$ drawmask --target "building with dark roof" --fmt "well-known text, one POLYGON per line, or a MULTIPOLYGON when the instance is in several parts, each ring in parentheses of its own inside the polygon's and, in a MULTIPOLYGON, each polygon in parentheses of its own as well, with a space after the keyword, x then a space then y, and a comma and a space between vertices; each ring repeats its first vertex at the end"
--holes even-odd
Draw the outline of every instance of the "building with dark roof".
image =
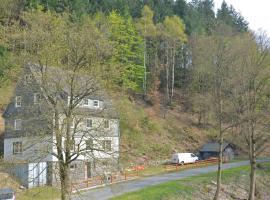
MULTIPOLYGON (((220 144, 217 142, 208 142, 201 148, 199 154, 201 159, 206 159, 214 157, 218 157, 219 155, 219 148, 220 144)), ((224 160, 230 160, 234 159, 234 156, 235 154, 233 145, 227 142, 224 142, 223 147, 223 156, 224 160)))
MULTIPOLYGON (((56 183, 57 179, 55 171, 57 167, 57 158, 52 155, 56 152, 55 141, 55 133, 49 128, 53 122, 54 117, 52 113, 41 82, 41 69, 39 65, 28 64, 24 69, 23 73, 18 81, 12 98, 3 115, 5 123, 4 140, 4 159, 15 162, 21 162, 12 171, 23 180, 24 186, 29 187, 33 187, 43 185, 51 185, 56 183)), ((107 95, 101 88, 93 89, 91 95, 84 96, 82 101, 77 105, 71 129, 75 130, 74 124, 78 123, 82 132, 74 136, 74 146, 82 146, 82 149, 87 149, 88 145, 95 148, 79 155, 70 165, 71 176, 72 180, 85 180, 103 172, 105 168, 107 172, 117 168, 119 157, 119 142, 120 134, 118 114, 107 95), (97 150, 102 149, 102 151, 97 150)), ((62 111, 65 112, 65 108, 68 104, 70 97, 70 89, 67 83, 68 72, 60 68, 48 67, 44 70, 46 70, 48 81, 47 92, 53 93, 57 91, 57 95, 61 99, 62 111)), ((91 87, 91 84, 96 84, 93 78, 86 77, 86 75, 80 75, 76 80, 77 90, 81 93, 87 87, 91 87)))

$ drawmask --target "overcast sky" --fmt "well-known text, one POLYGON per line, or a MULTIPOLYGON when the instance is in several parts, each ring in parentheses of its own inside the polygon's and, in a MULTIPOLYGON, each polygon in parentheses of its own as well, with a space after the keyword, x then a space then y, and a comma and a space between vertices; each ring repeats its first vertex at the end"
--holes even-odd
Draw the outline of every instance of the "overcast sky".
MULTIPOLYGON (((249 22, 249 26, 252 30, 257 31, 259 30, 257 29, 261 29, 267 32, 268 36, 270 36, 270 0, 225 0, 229 5, 233 5, 234 8, 243 15, 245 19, 249 22)), ((220 8, 221 5, 223 0, 214 0, 215 4, 215 9, 220 8)), ((192 0, 186 0, 189 2, 192 0)))
MULTIPOLYGON (((259 29, 261 29, 267 32, 269 37, 270 35, 270 0, 255 0, 257 1, 251 0, 225 0, 227 3, 233 5, 234 8, 243 15, 245 19, 249 22, 249 26, 252 30, 256 31, 259 29)), ((214 0, 216 8, 220 8, 221 4, 223 0, 214 0)))

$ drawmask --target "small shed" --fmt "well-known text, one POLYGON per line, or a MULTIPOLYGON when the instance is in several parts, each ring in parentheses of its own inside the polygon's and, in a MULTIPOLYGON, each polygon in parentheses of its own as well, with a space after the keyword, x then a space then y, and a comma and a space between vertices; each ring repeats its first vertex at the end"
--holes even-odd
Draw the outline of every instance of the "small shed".
MULTIPOLYGON (((218 157, 219 155, 219 145, 221 145, 217 142, 210 142, 206 144, 200 149, 200 158, 203 159, 207 159, 211 157, 218 157)), ((231 144, 227 142, 224 142, 223 145, 223 158, 225 161, 232 160, 234 159, 235 151, 234 145, 231 144)))
POLYGON ((8 173, 12 175, 18 179, 21 185, 27 188, 32 188, 47 185, 47 163, 45 162, 41 162, 37 163, 13 163, 6 169, 8 173))

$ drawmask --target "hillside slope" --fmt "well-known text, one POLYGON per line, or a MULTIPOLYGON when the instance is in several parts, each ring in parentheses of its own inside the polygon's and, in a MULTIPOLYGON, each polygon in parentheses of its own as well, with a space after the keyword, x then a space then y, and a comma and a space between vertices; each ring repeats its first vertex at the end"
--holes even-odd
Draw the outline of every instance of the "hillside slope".
MULTIPOLYGON (((204 144, 209 138, 207 131, 200 129, 194 125, 195 118, 190 114, 183 112, 180 106, 175 106, 166 112, 166 117, 164 118, 160 105, 152 106, 147 105, 143 100, 130 100, 126 94, 117 92, 113 92, 111 95, 113 102, 119 113, 120 121, 121 144, 120 148, 121 154, 121 162, 128 164, 131 162, 139 162, 146 158, 150 160, 160 160, 170 158, 171 153, 174 151, 181 151, 196 152, 202 144, 204 144)), ((1 115, 9 101, 10 96, 11 98, 14 86, 9 85, 1 89, 0 107, 1 115)))
POLYGON ((121 139, 121 158, 124 163, 128 161, 139 162, 143 160, 143 158, 156 161, 161 159, 168 159, 174 151, 191 152, 196 152, 209 138, 207 132, 195 126, 194 117, 191 115, 182 111, 181 108, 176 106, 172 109, 166 112, 165 118, 159 106, 148 106, 142 101, 138 100, 131 101, 126 95, 113 95, 113 101, 119 112, 120 117, 121 139))

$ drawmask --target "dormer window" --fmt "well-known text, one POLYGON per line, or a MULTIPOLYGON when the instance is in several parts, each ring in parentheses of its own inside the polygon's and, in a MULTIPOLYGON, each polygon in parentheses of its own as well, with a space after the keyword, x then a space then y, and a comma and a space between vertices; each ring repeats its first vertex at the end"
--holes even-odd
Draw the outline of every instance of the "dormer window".
POLYGON ((14 129, 17 130, 21 130, 22 128, 22 120, 20 119, 15 119, 14 124, 14 129))
POLYGON ((99 107, 99 100, 93 100, 93 106, 95 107, 99 107))
POLYGON ((32 79, 32 75, 31 74, 27 74, 26 76, 25 74, 25 81, 26 85, 27 83, 31 83, 32 79))
POLYGON ((38 104, 40 101, 40 94, 38 93, 34 93, 34 104, 38 104))
POLYGON ((15 101, 15 107, 21 107, 22 101, 22 97, 20 96, 16 96, 15 101))

